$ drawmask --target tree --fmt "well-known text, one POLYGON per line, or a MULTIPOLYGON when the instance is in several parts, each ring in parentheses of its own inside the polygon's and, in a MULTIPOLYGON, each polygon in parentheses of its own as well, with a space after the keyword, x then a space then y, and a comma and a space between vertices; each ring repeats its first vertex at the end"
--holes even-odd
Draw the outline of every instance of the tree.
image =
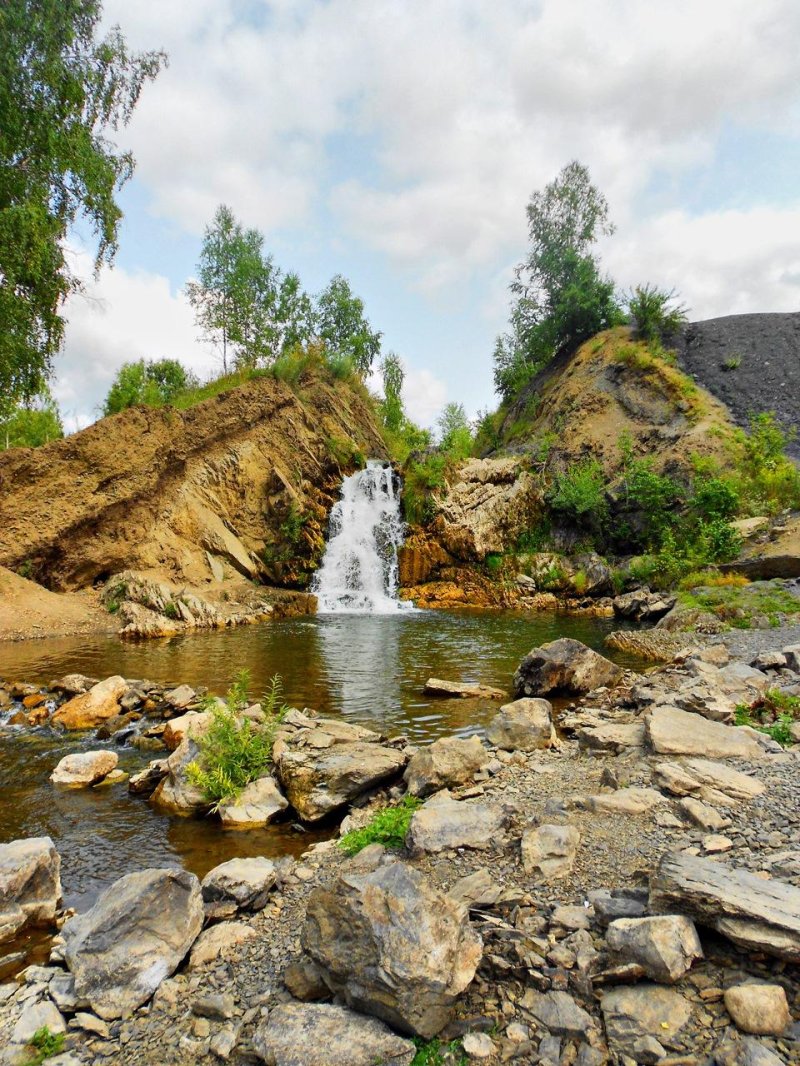
POLYGON ((391 432, 397 432, 401 429, 405 417, 404 413, 401 393, 405 377, 405 371, 399 358, 395 353, 389 352, 383 360, 381 366, 384 388, 384 398, 382 409, 384 425, 391 432))
POLYGON ((101 11, 100 0, 5 0, 0 6, 0 295, 0 394, 13 403, 39 394, 52 371, 52 359, 63 341, 64 321, 60 311, 67 296, 81 287, 65 256, 65 238, 79 216, 89 224, 97 243, 95 270, 115 256, 121 211, 114 196, 132 174, 134 163, 131 153, 118 151, 106 134, 127 125, 145 82, 154 78, 167 59, 162 52, 130 53, 118 28, 97 40, 101 11))
POLYGON ((353 294, 348 281, 341 275, 336 275, 317 298, 317 333, 331 353, 351 358, 357 371, 366 377, 374 360, 380 353, 381 333, 372 329, 364 313, 364 302, 353 294))
POLYGON ((455 402, 448 402, 436 422, 440 433, 440 446, 442 450, 458 458, 464 458, 471 454, 473 442, 472 430, 463 404, 455 402))
POLYGON ((530 248, 527 257, 517 266, 511 288, 513 298, 509 331, 498 339, 494 355, 496 388, 506 400, 512 398, 532 375, 561 350, 573 347, 593 334, 622 320, 612 281, 602 275, 597 261, 590 251, 600 235, 613 233, 605 198, 592 184, 586 167, 574 160, 564 168, 554 181, 532 195, 527 207, 530 248))
POLYGON ((197 378, 183 367, 179 361, 172 359, 164 359, 157 361, 141 360, 125 363, 118 372, 105 401, 103 412, 105 416, 111 415, 137 404, 148 404, 154 406, 171 403, 182 392, 197 386, 197 378))
POLYGON ((64 436, 59 408, 46 386, 39 395, 28 399, 25 403, 10 408, 0 420, 0 445, 6 449, 13 447, 37 447, 64 436))

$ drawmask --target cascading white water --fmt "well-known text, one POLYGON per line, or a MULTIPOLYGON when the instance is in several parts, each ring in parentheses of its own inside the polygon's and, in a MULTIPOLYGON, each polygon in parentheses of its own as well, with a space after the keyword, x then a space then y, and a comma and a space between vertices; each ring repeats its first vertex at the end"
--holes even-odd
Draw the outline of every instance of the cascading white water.
POLYGON ((312 582, 312 590, 318 597, 319 613, 353 612, 387 614, 411 607, 397 599, 398 575, 397 550, 404 538, 404 524, 401 517, 399 495, 396 491, 395 476, 390 466, 378 460, 370 460, 364 469, 344 479, 340 498, 331 511, 328 542, 321 566, 312 582))

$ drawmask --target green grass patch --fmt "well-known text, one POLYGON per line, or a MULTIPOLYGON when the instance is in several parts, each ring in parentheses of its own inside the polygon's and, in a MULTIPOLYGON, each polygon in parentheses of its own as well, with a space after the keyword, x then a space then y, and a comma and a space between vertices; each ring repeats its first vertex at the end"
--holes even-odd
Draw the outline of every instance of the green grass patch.
POLYGON ((437 1037, 425 1042, 422 1038, 412 1038, 417 1050, 410 1066, 468 1066, 469 1060, 463 1049, 461 1040, 456 1040, 446 1043, 441 1042, 437 1037))
POLYGON ((678 600, 682 607, 699 609, 713 613, 723 621, 736 628, 751 628, 755 616, 766 616, 772 624, 780 624, 782 618, 793 620, 800 617, 800 600, 779 584, 767 583, 754 583, 744 586, 732 585, 703 586, 679 591, 678 600))
POLYGON ((43 1026, 35 1032, 29 1043, 30 1048, 35 1049, 30 1057, 24 1061, 23 1066, 39 1066, 47 1059, 58 1054, 63 1050, 65 1042, 65 1033, 52 1033, 47 1026, 43 1026))
POLYGON ((773 687, 767 690, 764 695, 751 704, 741 703, 736 706, 735 717, 735 724, 739 726, 750 726, 769 736, 783 747, 787 747, 795 743, 791 728, 800 718, 800 698, 793 696, 773 687))
POLYGON ((399 804, 384 808, 375 813, 367 824, 362 828, 349 831, 339 839, 338 846, 347 854, 352 856, 371 844, 378 843, 389 848, 399 849, 403 847, 410 822, 414 812, 422 805, 422 800, 407 794, 399 804))

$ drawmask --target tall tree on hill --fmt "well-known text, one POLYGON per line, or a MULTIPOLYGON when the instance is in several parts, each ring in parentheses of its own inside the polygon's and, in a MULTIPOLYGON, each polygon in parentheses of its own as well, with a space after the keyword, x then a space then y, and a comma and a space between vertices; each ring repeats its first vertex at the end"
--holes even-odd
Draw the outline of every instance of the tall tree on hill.
POLYGON ((351 358, 356 369, 364 376, 369 373, 375 358, 380 354, 382 333, 372 329, 364 313, 364 302, 352 292, 349 282, 341 275, 336 274, 317 298, 317 332, 330 352, 351 358))
POLYGON ((557 177, 542 190, 533 193, 527 206, 527 215, 530 246, 527 256, 517 267, 511 287, 512 301, 509 331, 498 338, 494 354, 496 387, 504 399, 511 399, 532 375, 561 350, 574 346, 600 330, 623 321, 611 279, 602 275, 598 262, 591 250, 601 235, 613 233, 606 199, 591 182, 588 169, 575 160, 563 168, 557 177))
POLYGON ((134 160, 129 152, 120 152, 105 134, 127 125, 145 82, 155 77, 167 58, 162 52, 130 53, 118 27, 99 40, 97 34, 101 13, 100 0, 4 0, 0 5, 0 302, 0 402, 10 406, 40 394, 52 370, 52 360, 63 340, 64 320, 60 312, 65 298, 81 287, 65 256, 65 238, 79 216, 89 223, 97 242, 95 269, 114 259, 121 211, 114 197, 133 172, 134 160))

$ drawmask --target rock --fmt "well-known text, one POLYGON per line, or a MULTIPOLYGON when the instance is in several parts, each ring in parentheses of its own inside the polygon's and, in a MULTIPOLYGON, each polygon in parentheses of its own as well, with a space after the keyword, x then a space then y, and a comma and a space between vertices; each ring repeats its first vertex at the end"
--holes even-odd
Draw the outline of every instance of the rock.
POLYGON ((656 1062, 659 1059, 641 1056, 642 1046, 639 1042, 648 1038, 656 1040, 661 1044, 669 1045, 688 1023, 692 1013, 691 1005, 675 990, 656 985, 644 984, 634 987, 618 987, 604 994, 601 1003, 601 1007, 610 1048, 615 1052, 630 1055, 637 1063, 656 1062))
POLYGON ((486 868, 481 868, 475 872, 460 879, 450 888, 448 894, 453 900, 469 909, 493 906, 502 895, 502 888, 492 880, 491 876, 486 868))
POLYGON ((204 915, 199 881, 192 873, 167 869, 152 869, 125 875, 104 891, 90 910, 67 921, 62 930, 64 959, 75 978, 75 994, 88 1000, 95 1012, 105 1020, 124 1017, 149 1000, 163 979, 173 973, 188 952, 202 928, 204 915))
POLYGON ((643 975, 660 983, 674 984, 691 968, 694 960, 703 958, 703 952, 693 921, 683 916, 661 916, 630 919, 623 918, 612 922, 607 931, 608 946, 619 962, 636 964, 642 968, 643 975))
POLYGON ((109 1038, 109 1026, 103 1021, 95 1015, 85 1012, 77 1012, 70 1023, 70 1028, 76 1027, 105 1039, 109 1038))
POLYGON ((647 740, 656 754, 706 756, 712 758, 762 759, 766 753, 754 735, 740 727, 734 727, 711 721, 693 713, 666 706, 656 706, 645 717, 647 740))
POLYGON ((66 1024, 59 1010, 48 997, 38 1002, 27 1005, 23 1010, 11 1034, 11 1044, 27 1045, 39 1029, 46 1028, 53 1034, 65 1033, 66 1029, 66 1024))
POLYGON ((629 749, 643 747, 645 740, 645 730, 644 723, 640 721, 624 722, 612 722, 602 722, 598 725, 579 728, 576 735, 579 743, 582 747, 594 750, 611 752, 617 754, 629 749))
POLYGON ((637 590, 615 597, 613 601, 614 614, 619 617, 630 618, 637 622, 654 621, 666 615, 675 605, 677 597, 653 592, 646 588, 637 590))
POLYGON ((167 759, 159 759, 150 762, 144 769, 130 777, 128 783, 128 790, 133 794, 149 795, 166 776, 169 771, 167 759))
POLYGON ((577 1039, 585 1039, 589 1031, 595 1028, 595 1022, 587 1012, 578 1006, 573 998, 567 992, 553 991, 542 993, 528 988, 521 1002, 522 1007, 541 1025, 551 1032, 559 1036, 577 1039))
POLYGON ((188 966, 190 970, 198 969, 227 957, 240 945, 257 936, 256 930, 250 926, 236 921, 229 921, 216 924, 203 931, 197 939, 192 949, 188 966))
POLYGON ((509 822, 509 812, 501 806, 485 803, 456 801, 446 792, 437 794, 412 815, 405 842, 412 854, 437 853, 445 850, 463 847, 475 849, 489 849, 503 845, 503 833, 509 822))
POLYGON ((794 645, 788 646, 783 649, 783 654, 786 660, 786 664, 788 668, 796 673, 800 673, 800 643, 794 645))
POLYGON ((0 942, 11 939, 27 925, 46 925, 54 921, 61 899, 60 858, 50 837, 41 837, 13 841, 0 845, 0 942))
POLYGON ((283 978, 285 986, 295 998, 304 1002, 325 1000, 330 999, 330 990, 325 982, 323 972, 317 964, 304 955, 289 964, 284 971, 283 978))
POLYGON ((602 686, 611 686, 619 681, 623 672, 621 668, 576 640, 563 638, 533 649, 521 662, 514 676, 514 689, 517 696, 544 696, 551 692, 563 692, 583 694, 602 686))
POLYGON ((751 1034, 780 1036, 792 1021, 785 991, 780 985, 754 984, 734 985, 725 991, 724 998, 725 1007, 739 1030, 751 1034))
POLYGON ((704 836, 701 843, 704 851, 708 854, 715 854, 724 852, 729 850, 734 846, 732 840, 724 835, 712 834, 704 836))
POLYGON ((197 696, 196 691, 186 684, 184 684, 164 693, 164 701, 171 707, 176 710, 183 710, 196 700, 197 696))
POLYGON ((764 793, 766 787, 758 779, 718 762, 698 758, 686 760, 682 763, 664 762, 655 766, 654 777, 659 786, 678 796, 695 795, 705 803, 749 801, 764 793))
POLYGON ((197 997, 192 1003, 192 1014, 214 1020, 226 1021, 231 1019, 235 1012, 235 1001, 232 994, 215 994, 197 997))
POLYGON ((276 881, 276 870, 273 862, 266 857, 252 857, 250 858, 235 858, 221 864, 211 870, 202 881, 202 895, 205 902, 232 901, 238 909, 254 911, 262 909, 266 904, 269 893, 276 881))
POLYGON ((479 699, 502 700, 506 698, 507 693, 502 690, 476 683, 463 683, 435 678, 429 678, 424 687, 424 695, 449 698, 474 698, 479 699))
POLYGON ((666 853, 651 878, 650 891, 650 910, 659 913, 684 913, 695 919, 699 924, 709 926, 745 949, 765 952, 793 962, 800 962, 800 888, 774 880, 764 880, 749 872, 728 866, 718 861, 682 853, 666 853))
POLYGON ((195 740, 204 735, 212 722, 212 717, 209 712, 201 711, 190 711, 167 722, 162 735, 163 742, 170 751, 175 751, 187 734, 195 740))
POLYGON ((331 888, 316 888, 310 896, 301 938, 303 949, 322 969, 329 987, 355 1009, 379 1017, 401 1030, 430 1040, 450 1021, 456 1002, 473 979, 482 954, 482 940, 470 926, 465 910, 435 888, 421 873, 402 862, 391 862, 365 874, 341 874, 331 888))
POLYGON ((622 788, 610 793, 602 793, 589 797, 587 802, 590 809, 596 812, 603 813, 637 815, 646 814, 654 808, 668 802, 661 792, 653 789, 633 786, 626 788, 622 788))
POLYGON ((483 1033, 469 1033, 462 1039, 462 1046, 464 1051, 470 1059, 476 1059, 481 1060, 489 1058, 493 1056, 496 1050, 495 1044, 487 1034, 483 1033))
POLYGON ((80 695, 86 692, 91 688, 99 683, 97 679, 93 679, 80 674, 69 674, 51 684, 51 689, 56 692, 60 692, 68 696, 73 696, 80 695))
POLYGON ((550 824, 546 824, 524 831, 521 842, 521 853, 523 866, 527 874, 535 874, 547 880, 565 876, 571 871, 575 861, 580 840, 580 834, 574 826, 550 824))
POLYGON ((150 799, 151 803, 158 809, 164 812, 186 816, 207 809, 210 805, 203 791, 189 779, 188 766, 199 758, 200 750, 194 740, 186 735, 177 748, 166 761, 167 774, 156 787, 150 799))
POLYGON ((264 827, 273 821, 289 807, 288 802, 279 789, 274 779, 270 776, 265 776, 251 783, 245 787, 236 800, 223 803, 218 806, 217 813, 223 826, 233 829, 251 829, 264 827))
POLYGON ((484 768, 489 761, 489 756, 478 737, 474 736, 467 739, 452 737, 442 737, 412 757, 405 771, 404 779, 412 795, 423 797, 441 789, 462 785, 471 781, 476 773, 484 768))
POLYGON ((788 664, 786 655, 782 652, 775 649, 768 649, 759 652, 750 664, 754 668, 763 671, 784 669, 788 664))
POLYGON ((503 706, 487 727, 487 736, 490 742, 502 750, 511 751, 517 750, 526 752, 552 747, 556 742, 556 735, 552 720, 552 706, 548 701, 540 699, 521 699, 503 706))
POLYGON ((719 831, 731 825, 731 820, 723 816, 713 807, 690 797, 685 797, 679 802, 678 806, 682 813, 696 826, 706 831, 719 831))
POLYGON ((123 677, 117 675, 108 678, 96 684, 84 694, 76 696, 64 704, 54 713, 52 721, 68 730, 79 730, 95 728, 107 719, 114 717, 120 712, 119 701, 129 686, 123 677))
POLYGON ((73 753, 61 759, 50 776, 51 783, 66 788, 85 788, 96 784, 103 780, 118 765, 118 756, 113 751, 94 751, 73 753))
POLYGON ((388 1066, 407 1066, 416 1055, 416 1046, 410 1041, 399 1037, 378 1020, 364 1017, 340 1006, 284 1003, 274 1008, 266 1021, 257 1028, 253 1037, 253 1045, 258 1057, 270 1066, 374 1066, 378 1063, 388 1066))

